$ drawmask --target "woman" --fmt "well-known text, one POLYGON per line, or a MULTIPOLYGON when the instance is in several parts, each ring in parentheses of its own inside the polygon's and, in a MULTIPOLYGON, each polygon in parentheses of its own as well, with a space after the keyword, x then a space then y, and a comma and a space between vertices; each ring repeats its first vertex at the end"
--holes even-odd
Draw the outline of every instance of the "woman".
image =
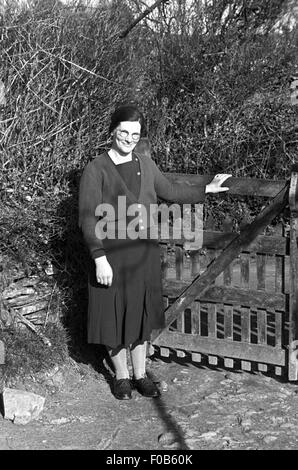
POLYGON ((196 203, 204 201, 205 193, 227 191, 220 185, 231 175, 217 175, 211 183, 203 187, 170 182, 159 170, 154 162, 147 156, 136 154, 134 150, 144 131, 144 116, 134 105, 124 105, 115 110, 111 118, 110 129, 112 144, 110 149, 88 163, 81 178, 79 200, 79 224, 90 253, 88 321, 88 342, 102 344, 106 346, 115 370, 113 393, 118 400, 130 399, 132 395, 132 384, 143 396, 154 397, 159 396, 159 390, 146 374, 145 366, 147 342, 153 329, 164 328, 164 312, 162 298, 159 245, 156 239, 147 237, 152 221, 148 216, 150 209, 157 201, 157 197, 178 203, 196 203), (133 372, 133 381, 130 381, 126 355, 129 347, 133 372), (139 212, 136 226, 133 213, 136 208, 139 212), (110 223, 109 228, 103 229, 102 221, 110 223), (127 226, 132 226, 135 230, 126 231, 127 226))

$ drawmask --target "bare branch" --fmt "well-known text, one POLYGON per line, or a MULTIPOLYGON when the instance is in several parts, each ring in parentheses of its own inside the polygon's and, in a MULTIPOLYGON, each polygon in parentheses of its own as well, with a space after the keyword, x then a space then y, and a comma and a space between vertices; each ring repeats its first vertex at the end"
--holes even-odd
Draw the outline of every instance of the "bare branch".
POLYGON ((43 343, 49 347, 53 346, 52 345, 49 339, 40 331, 35 326, 32 322, 24 317, 21 313, 14 309, 10 309, 14 311, 13 312, 17 317, 21 323, 22 323, 35 333, 41 340, 43 343))
POLYGON ((159 6, 165 4, 171 0, 158 0, 150 7, 149 7, 133 21, 129 27, 122 32, 119 36, 122 39, 127 36, 132 29, 141 21, 147 16, 155 9, 159 6))

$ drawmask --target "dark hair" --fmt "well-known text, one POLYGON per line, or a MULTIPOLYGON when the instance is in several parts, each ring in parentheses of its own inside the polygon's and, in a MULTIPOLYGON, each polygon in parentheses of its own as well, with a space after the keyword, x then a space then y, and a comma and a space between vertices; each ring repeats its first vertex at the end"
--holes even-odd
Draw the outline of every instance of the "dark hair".
POLYGON ((126 121, 138 121, 141 126, 141 135, 143 136, 145 132, 145 120, 143 115, 139 109, 134 105, 128 104, 130 105, 122 105, 117 108, 112 115, 110 123, 109 132, 110 134, 121 122, 126 121))

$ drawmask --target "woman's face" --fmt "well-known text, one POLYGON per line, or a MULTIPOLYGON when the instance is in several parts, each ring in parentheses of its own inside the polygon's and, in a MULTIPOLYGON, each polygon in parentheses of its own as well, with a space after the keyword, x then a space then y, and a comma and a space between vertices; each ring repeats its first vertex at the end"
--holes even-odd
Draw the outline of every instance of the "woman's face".
POLYGON ((119 154, 125 156, 130 154, 133 150, 140 139, 141 127, 140 123, 137 121, 125 121, 121 122, 113 132, 113 147, 117 150, 119 154))

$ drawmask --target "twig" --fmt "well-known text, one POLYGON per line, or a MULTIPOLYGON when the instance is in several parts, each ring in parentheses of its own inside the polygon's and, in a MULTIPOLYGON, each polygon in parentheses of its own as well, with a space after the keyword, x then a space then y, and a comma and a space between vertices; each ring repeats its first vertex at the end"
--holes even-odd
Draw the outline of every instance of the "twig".
POLYGON ((65 62, 79 69, 105 81, 112 84, 123 87, 126 86, 122 84, 113 80, 111 80, 90 70, 83 67, 73 62, 51 53, 47 51, 42 48, 39 49, 52 57, 56 57, 54 58, 61 60, 59 61, 65 62))
POLYGON ((25 319, 23 315, 16 311, 17 310, 12 309, 15 315, 17 316, 21 323, 22 323, 35 333, 42 341, 44 344, 50 347, 52 346, 51 342, 50 341, 44 334, 37 330, 37 329, 33 324, 33 323, 26 319, 25 319))
POLYGON ((44 327, 46 326, 49 314, 50 306, 57 283, 56 281, 55 284, 52 290, 50 298, 48 304, 46 315, 44 323, 44 327))
POLYGON ((121 33, 120 32, 119 38, 122 39, 127 36, 132 29, 141 21, 147 16, 155 9, 159 6, 168 2, 170 1, 168 0, 158 0, 150 7, 149 7, 132 22, 130 26, 121 33))

